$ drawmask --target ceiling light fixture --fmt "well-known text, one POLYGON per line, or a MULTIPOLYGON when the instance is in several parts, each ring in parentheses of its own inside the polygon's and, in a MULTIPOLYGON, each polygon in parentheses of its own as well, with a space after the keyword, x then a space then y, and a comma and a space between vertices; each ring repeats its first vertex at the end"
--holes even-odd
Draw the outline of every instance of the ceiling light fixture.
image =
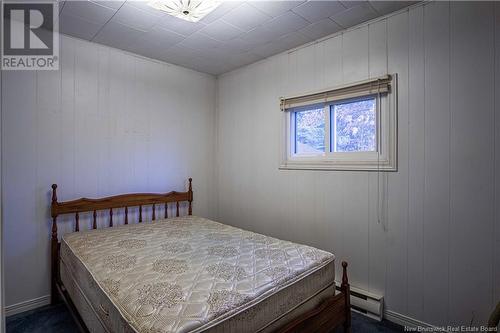
POLYGON ((152 0, 147 4, 154 8, 165 12, 170 15, 192 22, 196 22, 198 21, 211 12, 218 6, 219 6, 222 1, 212 0, 152 0))

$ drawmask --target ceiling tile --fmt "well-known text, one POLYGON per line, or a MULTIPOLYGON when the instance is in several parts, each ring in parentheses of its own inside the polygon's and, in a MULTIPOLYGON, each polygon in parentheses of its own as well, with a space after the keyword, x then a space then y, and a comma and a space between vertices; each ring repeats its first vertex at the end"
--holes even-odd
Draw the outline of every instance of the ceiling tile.
POLYGON ((275 54, 277 54, 287 50, 288 46, 283 43, 270 42, 262 45, 260 45, 254 48, 251 52, 260 56, 264 58, 266 58, 275 54))
POLYGON ((97 33, 101 29, 102 25, 87 21, 81 18, 77 17, 68 14, 64 14, 59 16, 59 31, 65 34, 90 41, 97 33))
POLYGON ((188 66, 194 70, 214 75, 218 75, 218 73, 223 73, 229 71, 230 71, 235 67, 230 65, 222 63, 214 63, 210 61, 196 61, 192 66, 188 66))
POLYGON ((224 49, 216 47, 212 48, 207 48, 203 49, 203 52, 197 52, 197 55, 206 59, 210 59, 216 62, 225 61, 227 61, 231 55, 231 54, 235 54, 239 53, 235 51, 231 53, 224 49))
POLYGON ((304 44, 310 41, 310 38, 299 32, 294 32, 271 42, 261 45, 257 46, 250 51, 255 54, 259 55, 263 57, 268 57, 275 54, 280 53, 304 44))
POLYGON ((254 54, 250 52, 246 52, 242 53, 232 54, 228 56, 228 62, 233 65, 237 67, 239 67, 261 60, 261 56, 254 54))
POLYGON ((159 17, 162 17, 168 14, 160 10, 154 8, 148 5, 149 1, 128 0, 126 1, 127 5, 134 7, 148 13, 148 14, 159 17))
POLYGON ((327 17, 326 19, 321 20, 309 25, 300 31, 305 35, 315 40, 334 33, 339 31, 344 28, 338 24, 327 17))
POLYGON ((160 46, 165 49, 174 45, 180 42, 186 38, 186 37, 158 26, 152 28, 152 29, 141 36, 141 39, 156 45, 160 46))
POLYGON ((337 13, 341 12, 346 9, 339 1, 309 1, 296 7, 292 10, 307 20, 312 23, 331 16, 337 13))
POLYGON ((185 20, 171 16, 172 15, 166 15, 159 19, 158 24, 165 28, 169 30, 185 36, 188 36, 201 29, 207 26, 203 23, 199 22, 189 22, 185 20))
POLYGON ((378 16, 377 14, 368 3, 364 3, 356 7, 353 7, 341 13, 339 13, 331 17, 335 22, 346 28, 351 27, 374 18, 378 16))
POLYGON ((258 26, 271 19, 271 16, 267 15, 255 8, 246 3, 232 10, 222 17, 223 20, 245 31, 248 31, 258 26))
POLYGON ((219 60, 215 61, 212 59, 207 58, 202 56, 196 55, 194 50, 177 45, 176 45, 166 51, 163 55, 162 60, 167 62, 186 67, 199 71, 211 74, 216 74, 221 73, 227 71, 229 67, 227 63, 226 65, 223 60, 219 60))
POLYGON ((191 35, 186 38, 180 43, 179 42, 179 46, 190 48, 198 50, 203 50, 209 48, 214 48, 223 44, 219 41, 213 39, 197 32, 191 35))
POLYGON ((311 42, 310 38, 309 38, 302 33, 300 32, 295 32, 281 38, 276 42, 281 43, 282 43, 287 46, 287 49, 291 49, 304 44, 311 42))
POLYGON ((242 35, 240 38, 244 41, 252 45, 256 45, 266 43, 283 35, 283 34, 278 31, 272 30, 267 28, 263 26, 260 26, 242 35))
POLYGON ((137 42, 131 44, 126 47, 126 50, 131 52, 151 58, 158 59, 166 49, 162 49, 160 48, 156 45, 147 40, 141 39, 139 39, 135 41, 137 42))
POLYGON ((286 13, 272 20, 264 25, 264 27, 280 35, 283 35, 295 31, 299 30, 303 28, 310 23, 298 15, 292 12, 286 12, 286 13))
POLYGON ((414 3, 416 3, 416 1, 370 1, 371 6, 380 14, 382 15, 393 12, 413 4, 414 3))
POLYGON ((250 5, 258 9, 269 16, 276 17, 296 7, 306 1, 255 1, 249 2, 250 5))
MULTIPOLYGON (((99 1, 95 0, 96 1, 92 0, 90 1, 100 5, 116 10, 117 10, 122 6, 125 1, 126 0, 115 1, 117 0, 103 0, 99 1)), ((67 0, 70 1, 75 1, 73 0, 67 0)))
POLYGON ((343 1, 339 1, 345 6, 343 7, 350 8, 355 7, 361 5, 362 3, 366 3, 367 1, 348 0, 341 0, 343 1))
POLYGON ((237 37, 243 33, 243 31, 221 20, 218 20, 200 30, 200 32, 214 39, 221 41, 226 41, 237 37))
POLYGON ((106 45, 122 49, 127 49, 137 41, 145 32, 123 25, 119 23, 110 21, 103 28, 99 33, 93 40, 94 41, 106 45))
POLYGON ((235 8, 243 3, 242 1, 226 1, 221 4, 214 10, 201 19, 201 22, 205 24, 209 24, 217 20, 225 15, 226 13, 235 8))
POLYGON ((163 53, 163 60, 167 59, 174 63, 178 63, 184 59, 191 58, 195 59, 197 58, 196 53, 197 55, 197 51, 190 48, 188 48, 178 45, 176 45, 169 48, 164 52, 163 53))
POLYGON ((414 2, 369 1, 350 0, 332 1, 252 1, 244 2, 226 1, 199 22, 189 22, 169 15, 148 6, 147 1, 131 0, 87 0, 83 1, 69 0, 58 0, 60 4, 60 29, 62 33, 89 40, 145 56, 216 75, 291 49, 376 17, 412 4, 414 2))
POLYGON ((255 45, 254 43, 251 43, 247 41, 240 38, 236 38, 231 40, 224 43, 220 47, 224 48, 230 51, 246 52, 251 50, 255 45))
MULTIPOLYGON (((173 47, 172 44, 165 43, 159 44, 161 43, 156 43, 149 39, 141 37, 134 43, 129 47, 127 49, 132 52, 151 58, 155 59, 164 60, 166 52, 169 48, 173 47)), ((191 50, 192 53, 196 52, 195 50, 191 50)))
POLYGON ((66 14, 70 15, 74 17, 79 17, 87 21, 92 22, 98 24, 103 24, 107 22, 115 14, 116 10, 108 8, 92 2, 88 1, 66 1, 63 8, 61 12, 62 15, 66 14))
POLYGON ((152 15, 145 11, 137 8, 131 5, 127 2, 120 8, 112 19, 112 21, 126 25, 133 28, 146 31, 150 29, 159 19, 159 17, 152 15))

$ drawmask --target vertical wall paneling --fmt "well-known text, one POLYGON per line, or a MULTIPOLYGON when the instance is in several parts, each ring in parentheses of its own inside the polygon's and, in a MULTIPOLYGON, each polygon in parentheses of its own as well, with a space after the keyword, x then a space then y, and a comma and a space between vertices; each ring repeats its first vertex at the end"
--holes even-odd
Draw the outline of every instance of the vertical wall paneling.
MULTIPOLYGON (((277 59, 274 61, 266 62, 256 71, 255 82, 262 82, 262 84, 255 85, 255 91, 257 95, 262 96, 265 107, 261 108, 257 107, 254 108, 254 113, 251 117, 252 123, 251 128, 261 127, 263 135, 252 138, 253 145, 260 147, 268 145, 272 145, 279 149, 276 133, 272 125, 275 122, 261 122, 257 120, 267 117, 275 118, 280 116, 280 113, 272 114, 268 114, 267 109, 279 102, 272 97, 276 95, 279 89, 274 83, 272 79, 280 69, 277 65, 277 59), (276 138, 276 140, 270 140, 270 138, 276 138)), ((257 224, 255 227, 261 229, 266 223, 266 216, 272 215, 277 216, 272 208, 263 203, 275 201, 274 192, 265 190, 265 184, 272 181, 272 177, 268 170, 275 170, 276 165, 269 165, 264 162, 275 157, 272 153, 273 150, 266 150, 262 152, 263 158, 258 160, 253 164, 254 176, 251 180, 255 187, 255 193, 257 193, 259 206, 263 207, 263 210, 253 210, 253 217, 257 224)), ((252 165, 251 161, 247 161, 248 165, 252 165)))
MULTIPOLYGON (((494 120, 495 118, 495 149, 494 153, 495 159, 495 203, 500 200, 500 3, 495 2, 495 35, 495 99, 494 103, 495 107, 494 120)), ((495 217, 494 224, 495 230, 492 238, 494 249, 492 266, 493 266, 493 288, 492 299, 493 303, 500 298, 500 205, 496 204, 495 207, 495 217)))
POLYGON ((408 264, 408 294, 407 298, 408 314, 414 318, 423 318, 424 299, 422 290, 425 286, 424 282, 423 233, 424 216, 425 170, 425 119, 425 88, 424 83, 425 79, 424 32, 424 8, 420 6, 409 10, 409 48, 408 87, 409 91, 408 100, 408 138, 409 142, 408 159, 408 258, 412 262, 408 264))
POLYGON ((386 296, 386 309, 435 325, 450 323, 469 324, 473 312, 475 325, 486 321, 493 302, 499 298, 499 221, 500 209, 496 203, 500 194, 499 168, 500 124, 499 98, 500 58, 500 5, 495 4, 496 20, 494 24, 492 4, 427 2, 409 9, 337 34, 320 42, 278 55, 220 76, 218 82, 219 179, 218 184, 220 221, 316 246, 335 253, 338 261, 349 259, 352 285, 386 296), (277 102, 279 97, 326 88, 385 74, 398 73, 398 172, 382 174, 378 183, 376 172, 304 171, 278 170, 281 115, 277 102), (243 128, 250 114, 259 115, 250 122, 254 138, 268 138, 274 129, 275 136, 265 144, 252 145, 243 128), (244 187, 248 194, 243 202, 235 193, 245 183, 240 179, 250 179, 260 185, 244 187), (243 148, 245 157, 258 172, 239 164, 243 148), (271 193, 270 200, 260 200, 261 193, 271 193), (496 56, 493 58, 494 46, 493 30, 496 38, 496 56), (491 69, 496 65, 495 83, 491 69), (275 75, 266 75, 273 66, 275 75), (243 93, 252 89, 254 94, 243 93))
POLYGON ((36 101, 36 71, 3 71, 2 76, 3 81, 2 90, 2 140, 3 144, 2 159, 3 236, 5 288, 5 303, 8 305, 48 294, 39 290, 40 284, 39 279, 32 280, 34 270, 42 276, 46 271, 49 255, 48 246, 49 234, 48 223, 45 234, 47 238, 47 247, 39 250, 39 241, 43 223, 36 214, 37 202, 36 194, 37 190, 36 168, 37 160, 36 144, 37 136, 36 127, 37 112, 36 101), (15 298, 12 298, 13 281, 20 287, 16 292, 15 298), (41 251, 47 254, 46 262, 39 260, 41 251), (17 272, 13 276, 14 266, 17 272))
POLYGON ((449 236, 450 240, 449 323, 458 324, 465 319, 479 325, 477 314, 492 311, 492 305, 490 300, 492 271, 491 266, 484 266, 483 262, 492 262, 493 243, 483 241, 489 238, 494 229, 494 183, 494 138, 494 62, 494 4, 489 2, 473 3, 463 2, 459 3, 451 2, 451 93, 450 98, 451 120, 450 180, 451 190, 451 210, 449 236), (472 310, 460 306, 465 302, 471 303, 472 310), (468 288, 463 288, 463 280, 469 281, 468 288))
MULTIPOLYGON (((106 166, 108 159, 112 153, 110 147, 112 134, 111 129, 112 120, 110 92, 110 83, 109 66, 110 60, 109 53, 109 49, 105 47, 101 47, 97 49, 98 63, 97 61, 98 71, 97 78, 98 82, 97 91, 97 107, 98 117, 103 135, 101 146, 99 149, 98 168, 101 170, 107 169, 106 166)), ((112 190, 109 183, 105 180, 111 176, 112 171, 109 169, 105 175, 98 174, 98 193, 101 195, 111 195, 112 190)), ((105 221, 100 222, 104 223, 105 221)))
POLYGON ((450 21, 449 2, 435 2, 424 6, 425 70, 425 177, 425 189, 424 242, 424 279, 426 286, 424 290, 424 321, 439 324, 448 323, 449 295, 449 273, 450 230, 451 226, 450 213, 450 83, 450 21))
MULTIPOLYGON (((315 235, 320 231, 316 223, 318 216, 316 210, 314 209, 316 200, 318 199, 318 194, 316 190, 316 177, 318 176, 313 173, 300 173, 294 173, 294 177, 296 182, 295 209, 295 222, 298 227, 302 229, 301 235, 293 235, 294 240, 298 241, 299 237, 312 244, 315 243, 315 235), (309 220, 309 225, 306 229, 302 225, 303 220, 309 220), (304 207, 311 207, 311 210, 304 207)), ((312 44, 312 46, 300 49, 290 54, 290 57, 294 57, 296 63, 295 70, 294 91, 298 92, 308 90, 312 90, 317 89, 320 76, 321 67, 316 56, 317 46, 312 44)))
POLYGON ((388 239, 387 258, 387 285, 392 286, 386 290, 386 296, 387 306, 397 312, 407 313, 407 292, 408 274, 407 270, 408 260, 408 236, 407 232, 408 210, 408 97, 408 58, 409 54, 408 35, 408 12, 404 12, 387 19, 388 59, 388 72, 398 74, 398 172, 388 173, 388 195, 387 235, 388 239))
POLYGON ((61 123, 59 135, 59 142, 58 149, 60 158, 59 163, 61 170, 67 170, 63 173, 59 173, 58 177, 53 182, 60 184, 64 184, 64 191, 68 191, 68 193, 74 193, 76 184, 75 173, 74 175, 76 161, 75 156, 75 129, 76 125, 75 108, 75 77, 74 73, 75 65, 75 50, 73 46, 75 40, 63 37, 60 41, 60 50, 61 54, 60 61, 60 67, 61 81, 60 85, 61 97, 61 123))
MULTIPOLYGON (((322 248, 331 248, 338 258, 345 258, 344 244, 345 244, 343 223, 344 219, 343 190, 342 173, 336 172, 321 173, 322 177, 319 182, 318 189, 322 190, 326 204, 323 212, 325 224, 325 236, 323 241, 322 248)), ((321 70, 324 74, 324 88, 333 87, 343 84, 343 34, 340 34, 335 37, 328 39, 321 43, 324 48, 323 68, 321 70)), ((336 260, 336 273, 338 277, 341 271, 340 260, 336 260)))
POLYGON ((102 133, 102 124, 99 118, 98 101, 98 79, 99 61, 97 47, 89 47, 82 43, 75 43, 75 65, 74 69, 75 81, 75 95, 74 99, 75 113, 75 174, 77 175, 75 185, 77 190, 82 193, 98 193, 98 184, 99 180, 97 176, 99 172, 98 158, 102 145, 100 145, 100 137, 94 134, 97 132, 102 133))
MULTIPOLYGON (((342 186, 342 194, 343 214, 342 223, 344 243, 343 246, 343 254, 345 259, 356 264, 351 266, 350 271, 351 273, 350 278, 353 284, 358 286, 366 290, 369 288, 368 283, 364 277, 368 274, 369 267, 367 254, 369 249, 368 238, 369 230, 368 217, 369 213, 368 208, 368 172, 336 172, 340 175, 342 186)), ((362 27, 342 34, 343 38, 342 58, 343 70, 343 84, 367 79, 369 75, 369 67, 368 46, 369 30, 367 26, 362 27)))
MULTIPOLYGON (((2 181, 0 176, 0 331, 5 331, 4 310, 4 287, 3 289, 4 281, 4 275, 3 252, 3 229, 2 225, 3 221, 2 216, 3 207, 2 200, 2 181)), ((1 136, 2 128, 2 84, 2 71, 0 71, 0 174, 1 176, 2 164, 2 140, 1 136)))
MULTIPOLYGON (((94 197, 119 193, 146 191, 158 192, 185 188, 188 176, 193 177, 196 196, 193 213, 213 218, 212 192, 214 136, 214 98, 216 85, 215 77, 175 66, 138 57, 113 49, 61 35, 61 67, 59 71, 2 71, 2 160, 4 245, 6 306, 49 295, 50 184, 59 183, 59 198, 64 201, 83 196, 94 197)), ((74 230, 74 216, 61 217, 59 225, 61 233, 74 230)), ((80 230, 86 230, 91 224, 90 214, 80 214, 80 230)), ((109 211, 98 215, 98 228, 109 224, 109 211)), ((113 217, 113 224, 123 224, 123 210, 116 210, 113 217)), ((129 210, 129 223, 137 222, 137 208, 129 210)), ((151 215, 150 207, 144 207, 143 215, 149 219, 151 215)))
POLYGON ((342 43, 343 35, 337 35, 337 36, 326 40, 322 43, 324 47, 324 66, 321 71, 324 72, 324 87, 333 87, 341 85, 343 81, 342 68, 342 43))
MULTIPOLYGON (((35 134, 34 148, 36 161, 34 166, 36 183, 35 184, 35 197, 36 201, 35 210, 35 216, 40 217, 34 221, 40 222, 33 226, 37 237, 36 246, 38 247, 45 243, 48 239, 48 230, 50 213, 48 204, 50 196, 50 188, 46 186, 56 180, 61 173, 60 166, 54 161, 60 161, 60 152, 57 148, 60 141, 59 132, 54 130, 54 125, 58 127, 61 125, 61 88, 60 84, 61 76, 61 71, 35 71, 36 98, 35 105, 35 116, 36 126, 32 129, 35 134)), ((44 263, 47 259, 48 251, 37 251, 31 254, 36 257, 37 263, 44 263)), ((45 280, 39 280, 34 283, 38 289, 45 288, 45 280)), ((50 274, 49 266, 43 267, 40 273, 46 276, 50 274)), ((7 195, 6 199, 9 203, 11 199, 7 195)))
MULTIPOLYGON (((369 225, 368 236, 368 263, 369 267, 368 276, 369 291, 381 295, 385 293, 384 291, 386 275, 386 261, 387 256, 386 249, 386 233, 384 229, 385 221, 382 221, 382 215, 381 206, 383 202, 383 197, 385 193, 385 179, 386 175, 382 172, 370 172, 368 175, 368 221, 369 225)), ((387 43, 387 20, 382 20, 368 25, 369 33, 368 43, 369 47, 368 51, 369 57, 369 77, 374 78, 388 74, 387 61, 388 44, 387 43)))
MULTIPOLYGON (((280 213, 277 217, 277 224, 275 227, 278 232, 275 235, 281 234, 282 226, 286 225, 294 220, 294 202, 295 192, 292 190, 295 186, 294 182, 295 172, 287 172, 283 173, 278 171, 279 159, 279 155, 276 155, 271 159, 276 167, 276 169, 271 172, 276 175, 270 182, 269 184, 271 184, 278 179, 277 187, 274 187, 274 193, 277 199, 276 203, 276 211, 280 213)), ((286 54, 277 57, 279 69, 272 82, 280 88, 280 93, 276 96, 287 96, 291 93, 289 81, 290 77, 289 67, 290 61, 288 55, 286 54)), ((273 97, 273 102, 267 112, 272 112, 276 109, 277 101, 275 97, 273 97)), ((282 115, 279 111, 276 116, 280 118, 274 118, 277 122, 273 123, 275 127, 277 123, 282 124, 282 115)), ((290 229, 286 229, 286 234, 289 239, 291 238, 294 230, 290 229)), ((280 132, 275 129, 275 139, 279 144, 280 136, 279 138, 280 132)), ((279 154, 279 146, 275 146, 271 153, 279 154)), ((233 79, 237 81, 237 76, 233 79)))
MULTIPOLYGON (((345 258, 344 244, 345 244, 344 234, 345 230, 342 217, 344 215, 342 174, 335 172, 321 172, 316 175, 315 189, 321 192, 322 198, 323 209, 314 213, 321 217, 324 228, 324 233, 321 239, 321 244, 320 248, 331 248, 336 254, 338 258, 345 258)), ((343 43, 343 35, 342 34, 318 44, 323 46, 323 61, 320 70, 324 74, 323 79, 323 85, 322 89, 338 86, 343 83, 342 65, 343 61, 342 47, 343 43)), ((341 271, 340 260, 336 260, 336 275, 341 271)))

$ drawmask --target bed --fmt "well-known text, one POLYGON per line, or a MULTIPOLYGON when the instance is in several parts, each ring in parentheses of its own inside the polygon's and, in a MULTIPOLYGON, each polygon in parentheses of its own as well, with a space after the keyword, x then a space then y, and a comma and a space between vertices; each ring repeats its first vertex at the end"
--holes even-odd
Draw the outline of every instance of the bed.
POLYGON ((259 234, 192 215, 193 190, 190 178, 187 191, 162 194, 127 194, 97 199, 84 198, 60 203, 57 198, 57 185, 52 185, 52 239, 51 243, 52 285, 52 303, 62 297, 83 332, 145 332, 149 333, 172 332, 328 332, 342 324, 345 331, 350 331, 349 288, 346 271, 347 263, 342 262, 343 274, 340 294, 335 292, 335 256, 325 251, 259 234), (59 241, 57 217, 66 214, 75 214, 75 232, 64 234, 59 241), (80 231, 80 213, 92 212, 92 229, 80 231), (97 211, 109 211, 107 222, 110 228, 97 228, 97 211), (129 223, 129 207, 138 207, 138 223, 129 223), (123 216, 124 224, 114 225, 113 217, 119 209, 123 216), (150 222, 143 221, 143 209, 150 205, 150 222), (184 205, 188 215, 181 216, 184 205), (157 211, 164 212, 159 218, 157 211), (169 210, 176 213, 168 216, 169 210))

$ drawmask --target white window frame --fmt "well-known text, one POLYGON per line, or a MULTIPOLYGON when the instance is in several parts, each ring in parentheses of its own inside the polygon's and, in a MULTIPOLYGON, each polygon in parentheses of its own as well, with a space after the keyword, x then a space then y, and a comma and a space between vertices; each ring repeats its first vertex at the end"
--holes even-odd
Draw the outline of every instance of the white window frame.
POLYGON ((327 102, 323 104, 325 115, 325 152, 321 154, 294 154, 295 136, 293 123, 295 111, 282 112, 281 149, 280 153, 281 157, 280 169, 297 170, 340 170, 363 171, 397 171, 397 78, 394 74, 391 92, 386 94, 369 94, 352 98, 327 102), (331 105, 351 100, 358 100, 363 98, 375 98, 376 102, 377 150, 368 152, 330 152, 331 124, 331 105))

